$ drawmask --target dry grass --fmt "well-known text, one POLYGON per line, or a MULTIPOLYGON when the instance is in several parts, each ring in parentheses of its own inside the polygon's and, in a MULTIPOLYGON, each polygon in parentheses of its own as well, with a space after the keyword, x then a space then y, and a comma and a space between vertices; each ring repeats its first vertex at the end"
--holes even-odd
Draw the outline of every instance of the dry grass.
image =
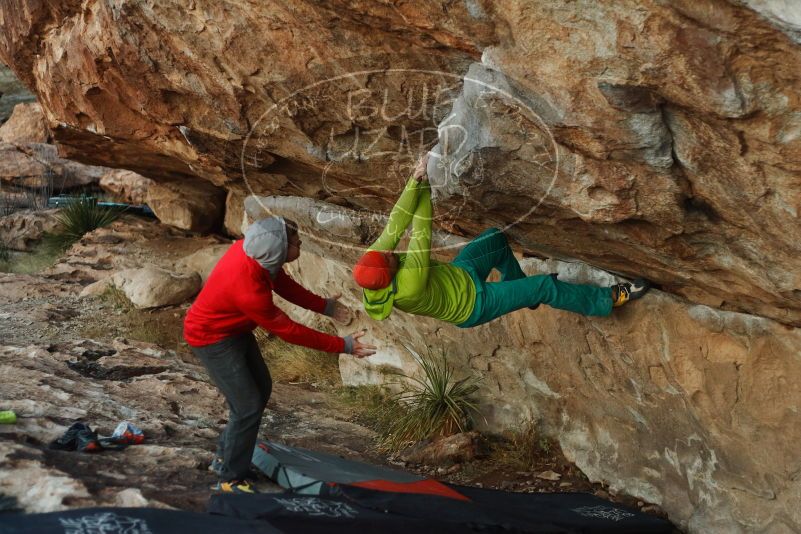
POLYGON ((519 430, 506 432, 492 443, 489 461, 514 471, 528 471, 535 468, 543 457, 551 456, 557 448, 542 432, 540 423, 534 419, 528 419, 520 425, 519 430))
POLYGON ((55 264, 58 259, 65 251, 64 245, 56 238, 51 235, 45 235, 43 239, 32 248, 31 252, 16 252, 10 251, 7 247, 5 252, 0 259, 0 272, 23 274, 36 274, 55 264))
POLYGON ((110 339, 120 336, 132 340, 155 344, 165 349, 173 350, 179 353, 186 353, 188 349, 183 338, 183 315, 179 310, 173 309, 142 310, 135 308, 123 291, 111 285, 100 295, 101 299, 117 313, 110 314, 95 322, 88 322, 80 332, 84 336, 93 339, 110 339))
POLYGON ((254 332, 263 355, 269 367, 272 378, 278 383, 301 384, 309 384, 315 387, 322 387, 329 388, 341 385, 341 380, 337 356, 292 344, 286 342, 274 335, 268 335, 263 329, 258 329, 254 332))
POLYGON ((341 412, 348 414, 357 422, 377 432, 379 436, 385 436, 391 427, 392 421, 398 417, 402 410, 394 396, 381 386, 371 385, 367 386, 346 386, 337 390, 337 400, 341 412))
POLYGON ((130 311, 135 309, 132 303, 122 290, 113 285, 109 285, 100 296, 101 299, 107 303, 112 305, 116 310, 130 311))
POLYGON ((175 310, 159 310, 152 312, 137 310, 128 314, 128 317, 133 319, 126 338, 155 344, 166 349, 173 350, 177 353, 188 350, 183 337, 183 320, 181 314, 176 314, 175 310))

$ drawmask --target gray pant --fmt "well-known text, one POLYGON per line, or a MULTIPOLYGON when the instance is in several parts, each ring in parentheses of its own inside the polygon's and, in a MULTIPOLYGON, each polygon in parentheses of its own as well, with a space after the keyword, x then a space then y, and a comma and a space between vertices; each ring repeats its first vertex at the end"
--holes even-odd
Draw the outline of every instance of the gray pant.
POLYGON ((227 425, 219 440, 217 454, 223 458, 223 466, 220 479, 224 481, 240 480, 248 476, 252 455, 256 442, 262 416, 272 388, 271 377, 252 332, 228 338, 204 347, 191 347, 193 353, 202 361, 211 379, 223 394, 229 407, 229 417, 227 425))

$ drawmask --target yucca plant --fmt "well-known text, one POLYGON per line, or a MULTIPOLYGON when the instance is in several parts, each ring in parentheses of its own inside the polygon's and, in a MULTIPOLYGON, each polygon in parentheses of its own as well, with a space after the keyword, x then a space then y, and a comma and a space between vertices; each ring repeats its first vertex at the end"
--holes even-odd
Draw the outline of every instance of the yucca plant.
POLYGON ((56 217, 62 228, 59 236, 68 242, 77 241, 85 234, 95 229, 109 225, 117 219, 121 213, 120 209, 98 206, 95 198, 85 197, 77 197, 60 210, 56 217))
POLYGON ((436 353, 429 349, 425 355, 420 355, 409 347, 405 347, 420 365, 422 373, 421 377, 404 375, 399 372, 401 392, 394 396, 398 408, 396 417, 390 421, 382 436, 380 446, 385 449, 396 451, 408 444, 426 439, 449 435, 468 430, 478 409, 472 397, 478 389, 479 379, 473 376, 457 380, 452 367, 447 362, 444 352, 436 353))

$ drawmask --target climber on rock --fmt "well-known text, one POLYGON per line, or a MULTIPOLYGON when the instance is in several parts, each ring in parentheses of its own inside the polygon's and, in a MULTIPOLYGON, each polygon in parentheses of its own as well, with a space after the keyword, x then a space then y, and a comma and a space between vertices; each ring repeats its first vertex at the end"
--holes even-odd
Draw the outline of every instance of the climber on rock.
POLYGON ((361 331, 343 338, 316 331, 293 321, 273 303, 272 291, 285 299, 306 309, 329 316, 340 322, 348 322, 350 311, 338 301, 338 295, 325 299, 309 291, 293 280, 283 269, 283 264, 298 259, 301 242, 294 222, 278 217, 259 220, 249 227, 243 239, 235 242, 215 266, 202 290, 188 311, 184 323, 184 336, 192 351, 203 364, 212 380, 225 397, 230 411, 227 425, 219 439, 216 457, 211 467, 221 477, 214 490, 235 493, 254 493, 250 467, 261 419, 272 388, 271 378, 252 331, 259 326, 288 342, 331 353, 348 353, 360 358, 374 354, 375 347, 359 341, 365 332, 361 331))
POLYGON ((513 253, 504 234, 496 228, 486 230, 464 247, 451 263, 443 263, 430 259, 432 232, 432 210, 431 191, 426 171, 428 154, 419 162, 391 213, 384 231, 353 268, 353 278, 363 289, 363 303, 368 316, 382 321, 396 308, 408 313, 436 318, 464 328, 477 326, 522 308, 535 308, 541 304, 590 316, 608 316, 614 308, 643 296, 649 288, 647 281, 640 279, 607 287, 566 283, 557 279, 556 275, 525 275, 513 253), (408 250, 400 253, 393 252, 411 223, 412 229, 408 250), (498 283, 485 281, 494 267, 500 271, 501 279, 498 283))

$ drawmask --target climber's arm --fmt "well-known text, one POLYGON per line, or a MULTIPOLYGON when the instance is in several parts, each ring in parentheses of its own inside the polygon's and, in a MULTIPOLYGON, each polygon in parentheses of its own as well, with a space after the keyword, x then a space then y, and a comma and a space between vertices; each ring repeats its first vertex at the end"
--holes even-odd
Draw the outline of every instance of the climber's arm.
POLYGON ((369 250, 388 251, 394 250, 403 236, 407 228, 411 222, 416 211, 422 188, 421 182, 412 177, 407 183, 400 197, 393 208, 391 212, 386 226, 379 238, 369 247, 369 250))
POLYGON ((398 286, 411 294, 418 294, 425 290, 430 270, 430 258, 432 235, 432 217, 433 211, 430 186, 427 181, 420 183, 421 193, 412 221, 412 234, 404 265, 398 272, 397 277, 398 286))

